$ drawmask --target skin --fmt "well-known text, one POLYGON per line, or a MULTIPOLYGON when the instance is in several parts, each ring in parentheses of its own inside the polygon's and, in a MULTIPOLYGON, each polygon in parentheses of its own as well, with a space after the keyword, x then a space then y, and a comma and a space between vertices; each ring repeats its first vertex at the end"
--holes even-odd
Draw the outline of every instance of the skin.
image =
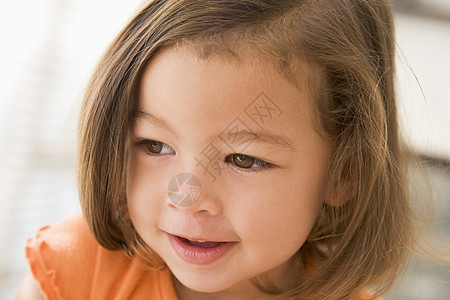
POLYGON ((180 299, 268 299, 249 280, 264 274, 283 290, 298 284, 293 257, 308 237, 325 197, 329 156, 329 145, 315 129, 310 97, 305 79, 299 76, 299 84, 295 86, 280 76, 274 67, 257 59, 254 53, 241 51, 238 60, 213 54, 207 58, 199 58, 191 48, 183 47, 165 49, 154 58, 144 71, 140 87, 138 107, 140 111, 158 117, 159 121, 147 116, 137 118, 130 131, 130 146, 127 176, 127 196, 130 217, 139 235, 166 263, 175 276, 175 286, 180 299), (235 243, 231 250, 214 262, 204 265, 188 263, 179 257, 169 242, 168 233, 211 241, 226 241, 235 243), (227 146, 219 136, 238 115, 251 130, 279 136, 292 143, 288 147, 269 142, 254 141, 241 153, 227 146), (167 183, 177 174, 184 172, 191 173, 201 181, 202 195, 192 207, 176 207, 167 196, 167 183), (267 118, 262 129, 245 114, 244 110, 263 91, 278 107, 281 113, 267 118), (215 161, 225 168, 214 180, 199 167, 195 158, 201 158, 200 154, 211 142, 222 151, 215 161), (272 165, 269 169, 256 164, 244 169, 242 165, 229 157, 236 153, 246 154, 245 163, 255 157, 272 165), (159 147, 149 146, 150 140, 161 142, 152 145, 162 146, 160 153, 151 153, 159 147))
POLYGON ((36 281, 31 273, 31 271, 28 271, 21 283, 14 298, 14 300, 31 300, 29 299, 38 300, 45 300, 45 296, 41 293, 38 282, 36 281))

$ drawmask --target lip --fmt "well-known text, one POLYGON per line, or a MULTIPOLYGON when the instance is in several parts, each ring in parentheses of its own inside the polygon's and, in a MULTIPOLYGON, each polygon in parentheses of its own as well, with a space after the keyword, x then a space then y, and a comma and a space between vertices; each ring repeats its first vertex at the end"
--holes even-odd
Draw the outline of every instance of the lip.
MULTIPOLYGON (((214 262, 218 260, 227 254, 236 244, 236 242, 223 242, 219 245, 214 247, 205 248, 189 245, 185 243, 181 240, 182 237, 170 234, 168 234, 169 240, 173 249, 181 259, 189 263, 199 265, 206 265, 214 262)), ((195 240, 202 240, 200 239, 192 239, 195 240)))

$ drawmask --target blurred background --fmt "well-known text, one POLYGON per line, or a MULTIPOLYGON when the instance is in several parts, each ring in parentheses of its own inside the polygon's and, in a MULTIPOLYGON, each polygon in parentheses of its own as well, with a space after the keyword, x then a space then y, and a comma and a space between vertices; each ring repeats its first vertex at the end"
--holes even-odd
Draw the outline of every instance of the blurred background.
MULTIPOLYGON (((97 60, 112 39, 142 4, 141 0, 32 0, 10 1, 2 0, 0 14, 0 135, 0 299, 11 299, 22 277, 27 269, 23 248, 27 237, 33 236, 38 228, 55 222, 80 210, 77 197, 75 174, 76 126, 79 108, 84 88, 97 60)), ((437 203, 437 213, 434 225, 437 231, 449 238, 450 234, 450 0, 392 0, 395 10, 395 18, 397 29, 398 91, 403 137, 426 161, 437 203)), ((450 299, 450 272, 447 268, 416 258, 402 279, 386 299, 418 299, 437 300, 450 299)))

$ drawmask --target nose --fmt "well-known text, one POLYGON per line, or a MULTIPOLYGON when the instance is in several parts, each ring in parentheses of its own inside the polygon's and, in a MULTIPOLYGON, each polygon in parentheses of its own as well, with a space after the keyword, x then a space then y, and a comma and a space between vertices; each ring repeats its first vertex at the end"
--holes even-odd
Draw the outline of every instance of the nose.
POLYGON ((205 212, 214 215, 220 214, 222 210, 222 205, 218 195, 214 192, 217 183, 208 182, 208 178, 205 177, 198 174, 187 172, 183 172, 175 175, 168 183, 168 190, 167 205, 172 208, 174 208, 189 214, 192 214, 200 212, 205 212))

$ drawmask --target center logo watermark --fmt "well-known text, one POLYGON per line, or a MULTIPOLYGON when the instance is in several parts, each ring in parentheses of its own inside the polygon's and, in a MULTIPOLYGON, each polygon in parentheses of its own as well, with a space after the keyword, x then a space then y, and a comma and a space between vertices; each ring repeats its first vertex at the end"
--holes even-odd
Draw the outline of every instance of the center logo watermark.
POLYGON ((197 177, 190 173, 179 173, 170 180, 168 186, 168 196, 171 202, 178 207, 189 207, 193 205, 197 202, 201 195, 202 191, 202 187, 200 181, 197 177))

